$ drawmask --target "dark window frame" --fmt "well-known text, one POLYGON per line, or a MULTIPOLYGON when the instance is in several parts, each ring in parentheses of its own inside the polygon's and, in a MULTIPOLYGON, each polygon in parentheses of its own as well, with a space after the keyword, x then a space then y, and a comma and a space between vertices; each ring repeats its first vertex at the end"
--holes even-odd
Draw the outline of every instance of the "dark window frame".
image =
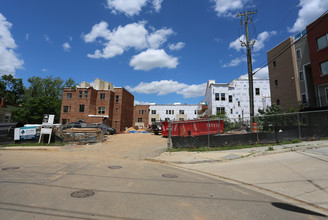
POLYGON ((85 105, 84 104, 80 104, 79 107, 79 112, 85 112, 85 105))

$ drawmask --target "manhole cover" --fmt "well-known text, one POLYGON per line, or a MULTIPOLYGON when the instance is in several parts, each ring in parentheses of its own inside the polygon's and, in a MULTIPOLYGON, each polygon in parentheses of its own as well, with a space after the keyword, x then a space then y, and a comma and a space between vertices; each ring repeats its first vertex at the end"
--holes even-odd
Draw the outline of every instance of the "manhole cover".
POLYGON ((5 168, 0 169, 2 170, 9 170, 20 169, 20 167, 7 167, 5 168))
POLYGON ((121 169, 123 167, 121 166, 108 166, 109 169, 121 169))
POLYGON ((83 190, 79 191, 76 191, 71 194, 72 197, 77 198, 84 198, 92 196, 96 193, 95 192, 90 190, 83 190))
POLYGON ((169 178, 176 178, 179 176, 172 174, 162 174, 162 177, 169 178))

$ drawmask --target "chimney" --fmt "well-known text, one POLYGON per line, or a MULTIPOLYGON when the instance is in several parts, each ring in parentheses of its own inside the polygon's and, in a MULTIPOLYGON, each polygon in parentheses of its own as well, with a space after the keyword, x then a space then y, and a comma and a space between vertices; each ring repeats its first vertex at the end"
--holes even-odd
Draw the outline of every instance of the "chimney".
POLYGON ((1 108, 5 108, 5 98, 1 98, 1 108))

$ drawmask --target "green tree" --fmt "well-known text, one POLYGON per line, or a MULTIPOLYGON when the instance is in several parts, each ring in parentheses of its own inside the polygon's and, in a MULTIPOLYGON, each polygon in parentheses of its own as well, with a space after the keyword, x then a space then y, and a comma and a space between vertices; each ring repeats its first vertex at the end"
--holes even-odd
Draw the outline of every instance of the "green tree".
POLYGON ((5 98, 8 105, 18 106, 21 102, 22 104, 24 93, 24 86, 22 80, 23 79, 17 79, 13 77, 13 75, 9 74, 11 75, 2 75, 0 81, 0 98, 5 98))
POLYGON ((44 114, 55 114, 55 122, 59 121, 61 109, 61 104, 63 88, 67 86, 67 85, 71 86, 76 83, 70 78, 64 83, 64 81, 58 77, 55 78, 51 77, 43 78, 34 76, 28 79, 30 86, 26 89, 22 108, 21 108, 14 112, 14 119, 21 122, 26 123, 41 123, 44 114))

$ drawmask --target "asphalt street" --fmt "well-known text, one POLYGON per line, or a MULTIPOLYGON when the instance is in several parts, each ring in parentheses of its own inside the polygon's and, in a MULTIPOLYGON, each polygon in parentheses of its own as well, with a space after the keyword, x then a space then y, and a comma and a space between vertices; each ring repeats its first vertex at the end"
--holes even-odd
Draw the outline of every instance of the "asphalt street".
POLYGON ((1 219, 280 219, 327 219, 321 214, 291 205, 267 195, 247 189, 241 186, 226 182, 207 176, 160 164, 134 159, 124 159, 112 158, 105 155, 99 155, 73 152, 53 151, 0 151, 0 213, 1 219))

